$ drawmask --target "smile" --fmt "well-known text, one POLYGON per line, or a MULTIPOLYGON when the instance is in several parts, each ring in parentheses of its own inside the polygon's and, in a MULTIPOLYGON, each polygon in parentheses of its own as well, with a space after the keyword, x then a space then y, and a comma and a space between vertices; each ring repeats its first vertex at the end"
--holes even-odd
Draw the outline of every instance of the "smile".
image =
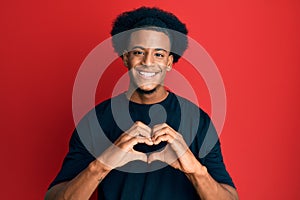
POLYGON ((152 72, 138 71, 138 72, 142 77, 149 78, 153 77, 160 72, 152 72))

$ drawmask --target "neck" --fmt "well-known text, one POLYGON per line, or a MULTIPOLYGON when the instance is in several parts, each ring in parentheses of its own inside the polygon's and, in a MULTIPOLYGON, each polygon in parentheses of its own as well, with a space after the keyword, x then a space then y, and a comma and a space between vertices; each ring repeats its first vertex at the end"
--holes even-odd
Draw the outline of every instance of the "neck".
POLYGON ((133 102, 141 104, 154 104, 163 101, 168 95, 168 91, 162 86, 160 86, 150 91, 143 91, 139 89, 135 90, 134 90, 130 88, 126 94, 127 98, 131 100, 133 102))

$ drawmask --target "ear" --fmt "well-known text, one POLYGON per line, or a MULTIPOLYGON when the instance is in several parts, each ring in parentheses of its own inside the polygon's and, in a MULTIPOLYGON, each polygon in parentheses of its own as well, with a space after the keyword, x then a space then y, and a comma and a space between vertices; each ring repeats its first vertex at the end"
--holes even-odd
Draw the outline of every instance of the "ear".
POLYGON ((122 55, 122 59, 125 67, 128 68, 128 63, 129 57, 128 59, 129 53, 126 51, 124 51, 122 55))
POLYGON ((173 63, 173 55, 169 55, 168 58, 167 67, 167 71, 171 71, 173 63))

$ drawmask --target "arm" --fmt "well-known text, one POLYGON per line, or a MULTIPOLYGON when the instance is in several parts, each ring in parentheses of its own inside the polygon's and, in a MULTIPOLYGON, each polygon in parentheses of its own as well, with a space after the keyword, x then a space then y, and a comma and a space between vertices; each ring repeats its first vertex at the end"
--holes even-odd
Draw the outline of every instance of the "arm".
POLYGON ((186 173, 186 175, 192 183, 194 186, 201 199, 221 199, 236 200, 238 199, 238 195, 235 189, 232 187, 226 184, 222 184, 215 181, 210 175, 207 171, 206 167, 200 164, 200 163, 196 158, 193 162, 195 163, 195 167, 193 171, 193 172, 186 173))
POLYGON ((91 162, 87 168, 80 173, 80 174, 70 181, 66 182, 60 183, 54 186, 46 193, 45 200, 52 200, 81 199, 89 199, 89 198, 97 187, 98 185, 110 171, 109 169, 105 167, 102 163, 97 160, 91 162), (84 187, 81 186, 84 185, 84 187))
POLYGON ((115 168, 120 167, 131 161, 136 160, 141 160, 147 163, 147 155, 143 153, 135 151, 133 148, 136 144, 141 143, 145 143, 148 145, 154 145, 150 138, 151 133, 151 129, 147 126, 140 122, 136 122, 129 130, 124 133, 107 149, 95 160, 90 163, 87 168, 82 171, 76 177, 71 180, 66 182, 60 183, 54 186, 46 193, 45 200, 84 200, 89 198, 97 187, 99 183, 103 180, 110 171, 115 168))
POLYGON ((238 199, 238 194, 234 188, 226 184, 221 184, 215 181, 208 172, 206 167, 201 164, 190 150, 181 135, 166 124, 162 124, 154 126, 153 133, 152 139, 154 144, 157 144, 163 141, 167 141, 169 143, 164 150, 160 152, 156 152, 150 155, 148 162, 151 162, 155 160, 159 160, 167 163, 173 167, 185 173, 188 178, 194 186, 199 196, 203 199, 223 199, 234 200, 238 199))

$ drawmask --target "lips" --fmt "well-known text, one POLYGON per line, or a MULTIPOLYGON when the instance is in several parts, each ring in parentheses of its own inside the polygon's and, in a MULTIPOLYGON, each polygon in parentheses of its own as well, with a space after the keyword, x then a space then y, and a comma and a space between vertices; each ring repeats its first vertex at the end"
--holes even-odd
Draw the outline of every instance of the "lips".
POLYGON ((139 71, 139 74, 146 77, 151 77, 155 76, 156 73, 154 72, 149 72, 139 71))
POLYGON ((158 74, 159 73, 161 72, 154 72, 142 71, 138 71, 138 74, 144 78, 151 78, 158 74))

